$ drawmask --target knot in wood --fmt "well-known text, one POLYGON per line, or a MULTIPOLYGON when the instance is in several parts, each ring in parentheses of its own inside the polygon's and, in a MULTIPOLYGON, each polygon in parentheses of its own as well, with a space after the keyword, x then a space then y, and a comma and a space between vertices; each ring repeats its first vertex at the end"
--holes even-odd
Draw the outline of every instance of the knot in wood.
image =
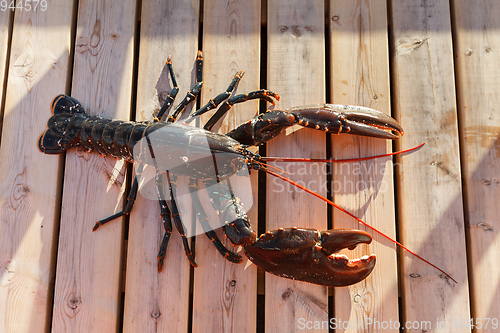
POLYGON ((81 297, 75 292, 74 292, 68 297, 68 301, 67 303, 68 307, 72 309, 72 310, 76 310, 81 303, 81 297))
POLYGON ((158 319, 161 315, 161 311, 156 307, 152 310, 151 315, 151 317, 154 319, 158 319))
POLYGON ((283 300, 287 300, 291 295, 293 292, 293 290, 289 288, 288 288, 283 292, 282 297, 283 300))

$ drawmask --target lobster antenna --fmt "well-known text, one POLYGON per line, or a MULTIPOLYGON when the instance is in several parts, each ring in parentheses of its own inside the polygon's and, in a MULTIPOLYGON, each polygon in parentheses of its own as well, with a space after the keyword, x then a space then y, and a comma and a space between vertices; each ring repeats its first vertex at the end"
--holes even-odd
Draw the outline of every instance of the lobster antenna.
POLYGON ((272 165, 265 164, 261 163, 258 163, 268 168, 274 169, 287 174, 291 174, 285 170, 282 169, 274 166, 272 165))
POLYGON ((395 152, 372 156, 366 157, 346 159, 320 159, 298 158, 271 157, 262 157, 259 159, 268 162, 324 162, 331 163, 352 162, 361 161, 379 158, 391 156, 411 152, 420 148, 425 145, 425 141, 424 143, 412 148, 395 152))
POLYGON ((320 199, 343 212, 356 220, 370 229, 374 231, 395 244, 396 244, 411 254, 428 264, 442 273, 456 283, 458 282, 450 275, 443 270, 428 261, 409 249, 399 242, 395 240, 373 227, 343 208, 336 204, 332 201, 309 189, 273 171, 268 169, 264 163, 255 162, 264 167, 260 169, 264 171, 291 184, 320 199))

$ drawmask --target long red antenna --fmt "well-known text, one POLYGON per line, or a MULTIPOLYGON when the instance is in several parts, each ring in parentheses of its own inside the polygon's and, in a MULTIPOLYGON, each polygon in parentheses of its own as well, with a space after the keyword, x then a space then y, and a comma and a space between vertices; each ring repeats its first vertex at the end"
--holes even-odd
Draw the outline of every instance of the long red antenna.
POLYGON ((365 222, 348 211, 336 204, 332 201, 309 189, 269 169, 268 169, 264 163, 256 162, 265 168, 259 169, 266 172, 291 184, 320 199, 343 212, 356 220, 360 223, 384 237, 395 244, 396 244, 411 254, 428 264, 442 273, 456 283, 458 282, 450 275, 443 270, 428 261, 412 251, 397 241, 388 236, 365 222))
POLYGON ((424 143, 412 148, 400 151, 378 155, 366 157, 346 159, 321 159, 299 158, 272 157, 261 157, 259 160, 269 162, 322 162, 331 163, 352 162, 361 161, 379 158, 407 153, 418 149, 424 145, 425 145, 425 141, 424 143))

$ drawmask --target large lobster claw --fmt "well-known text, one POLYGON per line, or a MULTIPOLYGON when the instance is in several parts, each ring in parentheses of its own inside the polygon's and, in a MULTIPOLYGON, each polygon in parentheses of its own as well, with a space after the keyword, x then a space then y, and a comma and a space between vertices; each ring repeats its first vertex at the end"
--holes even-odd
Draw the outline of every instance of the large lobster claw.
POLYGON ((346 255, 335 254, 343 248, 353 249, 360 243, 370 243, 372 239, 368 233, 357 230, 331 230, 319 233, 316 229, 284 228, 264 234, 252 245, 244 245, 245 254, 255 265, 272 274, 288 278, 322 285, 335 287, 351 285, 361 281, 369 275, 375 266, 375 255, 364 256, 359 259, 349 260, 346 255))
POLYGON ((385 130, 388 130, 403 134, 403 129, 399 123, 391 117, 379 111, 366 107, 347 105, 324 104, 314 105, 290 108, 286 111, 292 114, 297 118, 298 122, 304 126, 332 132, 335 134, 344 133, 387 139, 398 139, 397 135, 385 130))
POLYGON ((282 130, 295 124, 299 124, 305 127, 312 128, 335 134, 345 133, 387 139, 397 139, 399 134, 403 134, 403 130, 400 124, 393 118, 379 111, 365 107, 346 105, 324 104, 317 104, 290 108, 284 111, 278 110, 269 111, 259 115, 253 119, 230 132, 227 135, 246 145, 257 145, 262 144, 281 133, 282 130))

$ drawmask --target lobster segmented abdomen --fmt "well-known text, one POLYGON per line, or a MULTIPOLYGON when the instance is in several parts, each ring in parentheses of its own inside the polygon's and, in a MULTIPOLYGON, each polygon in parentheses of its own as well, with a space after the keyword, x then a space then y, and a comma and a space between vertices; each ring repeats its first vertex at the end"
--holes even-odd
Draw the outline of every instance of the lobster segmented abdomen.
POLYGON ((40 137, 38 143, 39 150, 44 153, 51 154, 59 154, 74 147, 79 148, 88 153, 95 151, 104 156, 110 155, 117 159, 124 159, 131 162, 133 161, 132 149, 135 143, 141 139, 148 124, 127 121, 104 119, 103 117, 88 115, 78 101, 68 96, 62 95, 58 95, 52 103, 52 108, 53 116, 49 119, 47 124, 48 128, 40 137))
POLYGON ((226 135, 222 135, 203 129, 180 124, 174 124, 166 122, 136 122, 107 119, 87 114, 75 99, 65 96, 57 96, 52 106, 53 115, 48 120, 48 128, 39 138, 38 147, 41 152, 49 154, 59 154, 72 148, 78 148, 88 153, 95 151, 103 156, 110 155, 117 159, 123 159, 127 161, 153 165, 160 168, 160 171, 171 170, 179 175, 199 179, 205 179, 217 176, 222 177, 230 176, 243 169, 246 165, 247 161, 239 142, 226 135), (217 166, 214 170, 214 160, 217 166))

